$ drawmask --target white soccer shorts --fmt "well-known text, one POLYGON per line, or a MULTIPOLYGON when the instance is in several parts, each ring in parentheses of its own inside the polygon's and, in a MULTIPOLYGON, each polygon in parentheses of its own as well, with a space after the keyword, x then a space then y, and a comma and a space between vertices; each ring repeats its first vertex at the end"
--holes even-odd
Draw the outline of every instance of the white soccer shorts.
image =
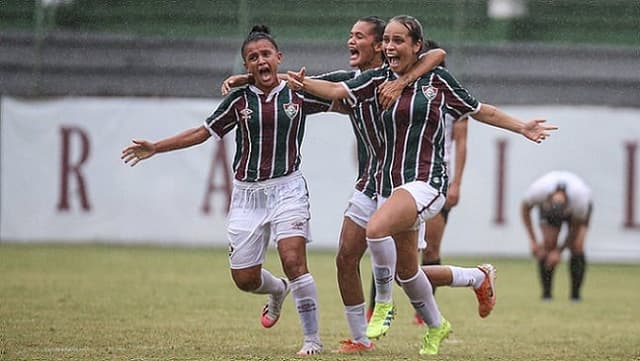
POLYGON ((376 199, 368 197, 363 193, 355 190, 349 200, 347 207, 344 213, 344 216, 349 218, 361 228, 366 229, 368 223, 371 217, 377 208, 377 203, 376 199))
POLYGON ((230 211, 227 218, 227 223, 229 246, 229 260, 231 269, 242 269, 263 264, 270 240, 277 242, 282 239, 297 236, 310 240, 310 211, 309 197, 306 182, 299 170, 287 176, 260 182, 248 182, 234 181, 230 211))
POLYGON ((403 184, 395 189, 401 188, 409 192, 416 202, 417 216, 416 222, 412 228, 414 230, 419 229, 419 226, 439 213, 445 204, 446 198, 443 194, 436 189, 430 186, 427 182, 419 181, 414 181, 403 184))

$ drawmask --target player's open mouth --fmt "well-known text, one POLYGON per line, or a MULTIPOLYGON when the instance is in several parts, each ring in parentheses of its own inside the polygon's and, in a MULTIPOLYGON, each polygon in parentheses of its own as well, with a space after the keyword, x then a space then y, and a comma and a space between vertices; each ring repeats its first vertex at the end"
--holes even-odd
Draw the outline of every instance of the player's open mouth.
POLYGON ((356 60, 360 54, 358 50, 354 48, 350 48, 349 50, 350 54, 350 60, 356 60))
POLYGON ((272 81, 273 77, 270 67, 266 66, 258 69, 258 73, 259 77, 263 83, 269 83, 272 81))
POLYGON ((390 66, 395 67, 400 65, 400 61, 399 57, 390 55, 387 55, 387 59, 390 66))

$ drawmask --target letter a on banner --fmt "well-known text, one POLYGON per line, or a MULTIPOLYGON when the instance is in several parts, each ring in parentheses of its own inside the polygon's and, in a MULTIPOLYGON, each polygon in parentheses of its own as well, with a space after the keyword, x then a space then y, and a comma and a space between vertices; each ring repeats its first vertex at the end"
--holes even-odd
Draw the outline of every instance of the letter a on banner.
POLYGON ((204 197, 202 208, 202 212, 205 214, 209 214, 211 210, 210 201, 212 194, 218 191, 222 191, 226 198, 226 202, 225 215, 228 210, 230 205, 232 188, 232 177, 226 151, 224 138, 215 144, 218 145, 213 149, 213 154, 209 172, 207 179, 207 186, 204 197), (218 167, 221 171, 222 175, 222 184, 218 185, 214 184, 216 176, 216 170, 218 167))

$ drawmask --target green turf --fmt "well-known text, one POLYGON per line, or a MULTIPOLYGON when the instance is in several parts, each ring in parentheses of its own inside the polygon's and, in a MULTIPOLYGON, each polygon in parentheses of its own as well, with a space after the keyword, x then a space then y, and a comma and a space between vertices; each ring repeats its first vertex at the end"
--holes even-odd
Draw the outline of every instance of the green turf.
MULTIPOLYGON (((235 288, 229 276, 226 252, 221 249, 176 249, 172 248, 44 245, 28 246, 0 244, 0 360, 272 360, 295 359, 293 355, 300 345, 300 328, 291 298, 287 300, 279 324, 269 331, 260 327, 258 315, 265 298, 241 292, 235 288)), ((540 303, 534 263, 529 260, 487 259, 498 267, 498 304, 492 315, 485 319, 477 317, 474 293, 465 289, 438 289, 437 296, 442 312, 453 323, 454 335, 441 347, 441 355, 426 359, 445 360, 640 360, 640 265, 589 264, 584 291, 584 303, 572 304, 568 300, 566 263, 557 271, 554 302, 540 303)), ((310 266, 318 285, 320 297, 321 333, 327 352, 317 360, 407 360, 420 359, 417 353, 422 330, 411 323, 412 311, 400 289, 396 289, 399 314, 388 335, 378 342, 376 351, 363 357, 331 354, 340 340, 349 337, 335 280, 333 252, 313 251, 310 255, 310 266)), ((282 274, 276 255, 270 252, 267 265, 275 274, 282 274)), ((447 259, 458 264, 475 265, 478 259, 447 259)), ((363 272, 368 283, 367 260, 363 272)))

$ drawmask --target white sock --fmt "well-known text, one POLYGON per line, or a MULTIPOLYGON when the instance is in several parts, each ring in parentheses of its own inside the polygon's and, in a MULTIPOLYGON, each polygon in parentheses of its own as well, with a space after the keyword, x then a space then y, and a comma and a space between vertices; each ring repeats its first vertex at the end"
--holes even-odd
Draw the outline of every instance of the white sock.
POLYGON ((285 289, 285 285, 281 278, 275 277, 267 270, 263 268, 261 270, 261 276, 262 282, 260 286, 251 293, 258 294, 272 294, 277 295, 282 293, 285 289))
POLYGON ((407 280, 398 279, 398 280, 413 306, 416 311, 430 328, 440 326, 442 318, 434 296, 432 292, 432 287, 426 275, 422 270, 419 270, 414 276, 407 280))
POLYGON ((291 281, 290 284, 292 294, 295 303, 303 331, 305 341, 311 341, 320 344, 318 314, 318 299, 316 286, 313 278, 311 274, 307 273, 291 281))
POLYGON ((477 268, 466 268, 454 266, 449 266, 451 270, 452 274, 452 282, 451 287, 473 287, 474 289, 480 287, 485 278, 485 274, 481 270, 477 268))
POLYGON ((352 306, 345 306, 345 313, 351 333, 352 339, 355 342, 359 342, 368 346, 371 342, 369 338, 366 336, 366 332, 367 324, 365 313, 365 303, 360 304, 352 306))
POLYGON ((378 302, 388 303, 392 301, 393 279, 395 274, 397 254, 394 241, 392 237, 389 236, 381 238, 371 238, 367 237, 367 241, 371 256, 372 264, 373 276, 375 280, 376 294, 375 301, 378 302))

